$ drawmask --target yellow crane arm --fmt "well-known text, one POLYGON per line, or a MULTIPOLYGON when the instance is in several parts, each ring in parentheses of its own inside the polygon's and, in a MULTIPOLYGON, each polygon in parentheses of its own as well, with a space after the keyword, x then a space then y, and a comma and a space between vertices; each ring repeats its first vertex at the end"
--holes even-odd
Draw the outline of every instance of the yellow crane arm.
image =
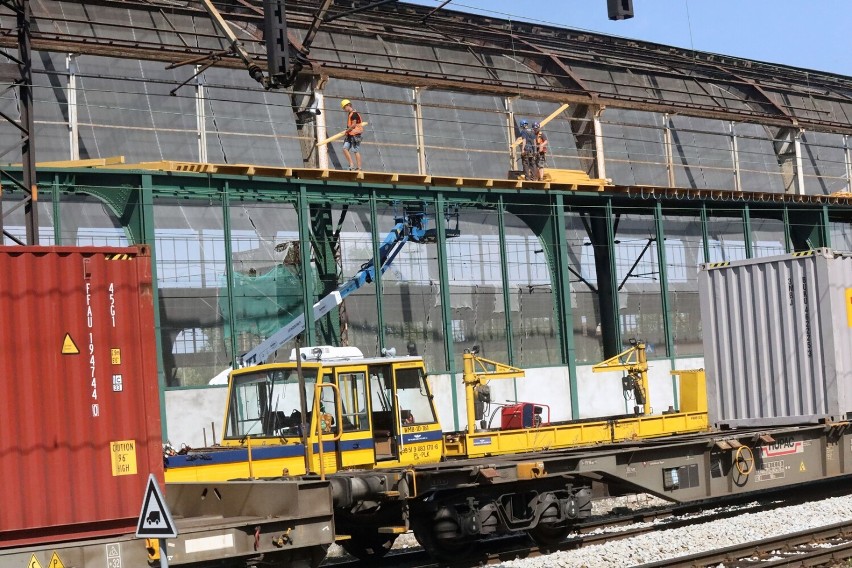
POLYGON ((648 368, 644 342, 638 342, 633 346, 619 354, 593 366, 591 370, 595 373, 618 371, 623 371, 633 378, 632 382, 637 380, 641 395, 636 393, 637 404, 641 404, 643 414, 650 414, 651 410, 649 393, 648 368))

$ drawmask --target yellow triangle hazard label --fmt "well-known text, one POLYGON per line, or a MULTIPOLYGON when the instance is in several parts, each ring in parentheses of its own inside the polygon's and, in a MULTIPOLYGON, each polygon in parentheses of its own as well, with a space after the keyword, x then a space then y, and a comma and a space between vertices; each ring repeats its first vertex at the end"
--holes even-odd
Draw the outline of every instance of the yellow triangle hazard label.
POLYGON ((36 557, 35 554, 33 554, 27 566, 27 568, 43 568, 41 564, 36 557))
POLYGON ((48 568, 65 568, 65 566, 61 560, 58 556, 56 552, 53 552, 48 568))
POLYGON ((804 461, 803 461, 801 462, 800 463, 800 472, 804 472, 806 471, 806 467, 804 461))
POLYGON ((63 342, 61 353, 64 354, 79 354, 80 352, 78 348, 68 332, 67 334, 66 332, 63 342))

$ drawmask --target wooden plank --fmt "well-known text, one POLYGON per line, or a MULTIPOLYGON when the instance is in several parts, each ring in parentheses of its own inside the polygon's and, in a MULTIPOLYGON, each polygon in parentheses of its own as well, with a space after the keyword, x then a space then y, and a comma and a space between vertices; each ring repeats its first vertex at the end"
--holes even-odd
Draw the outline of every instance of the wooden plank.
POLYGON ((411 174, 399 173, 398 178, 399 183, 421 184, 425 185, 431 183, 432 178, 430 175, 418 174, 411 174))
MULTIPOLYGON (((548 123, 554 119, 571 105, 564 103, 555 111, 542 120, 540 123, 541 128, 544 128, 548 123)), ((521 139, 520 137, 514 141, 511 146, 513 148, 520 144, 521 139)))
POLYGON ((74 160, 65 160, 55 161, 37 162, 36 167, 59 168, 72 168, 101 167, 111 165, 124 164, 125 160, 125 156, 113 156, 111 157, 74 160))
POLYGON ((449 176, 431 176, 431 184, 434 185, 452 186, 459 187, 463 186, 464 182, 464 178, 453 177, 449 176))
MULTIPOLYGON (((344 137, 347 133, 348 129, 347 129, 333 135, 330 137, 317 142, 315 145, 317 147, 325 145, 340 139, 344 137)), ((369 124, 368 120, 361 123, 362 128, 363 127, 369 124)))

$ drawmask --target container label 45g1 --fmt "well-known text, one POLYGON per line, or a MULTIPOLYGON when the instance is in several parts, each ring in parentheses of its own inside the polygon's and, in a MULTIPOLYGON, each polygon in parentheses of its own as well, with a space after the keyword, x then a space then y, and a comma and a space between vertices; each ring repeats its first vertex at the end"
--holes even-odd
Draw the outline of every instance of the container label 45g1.
POLYGON ((137 471, 136 447, 135 440, 126 440, 122 441, 114 441, 110 443, 112 470, 112 476, 129 475, 135 475, 137 471))

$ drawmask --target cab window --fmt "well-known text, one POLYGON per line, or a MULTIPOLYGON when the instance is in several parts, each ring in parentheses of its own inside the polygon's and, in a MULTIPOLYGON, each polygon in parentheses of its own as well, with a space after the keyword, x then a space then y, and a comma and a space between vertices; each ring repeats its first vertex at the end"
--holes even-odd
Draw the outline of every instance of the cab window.
MULTIPOLYGON (((226 436, 230 438, 241 438, 247 435, 265 437, 299 435, 301 420, 298 376, 295 369, 278 368, 235 376, 229 407, 226 436)), ((305 384, 305 395, 309 412, 312 407, 317 374, 317 369, 304 368, 303 373, 305 384)))
POLYGON ((342 373, 338 374, 338 385, 342 402, 342 416, 343 432, 365 431, 369 429, 369 423, 367 405, 367 396, 366 375, 364 371, 342 373))
POLYGON ((397 398, 399 402, 400 422, 403 427, 414 424, 424 424, 435 423, 436 419, 434 415, 425 382, 425 377, 421 368, 410 368, 406 369, 396 369, 397 398))

